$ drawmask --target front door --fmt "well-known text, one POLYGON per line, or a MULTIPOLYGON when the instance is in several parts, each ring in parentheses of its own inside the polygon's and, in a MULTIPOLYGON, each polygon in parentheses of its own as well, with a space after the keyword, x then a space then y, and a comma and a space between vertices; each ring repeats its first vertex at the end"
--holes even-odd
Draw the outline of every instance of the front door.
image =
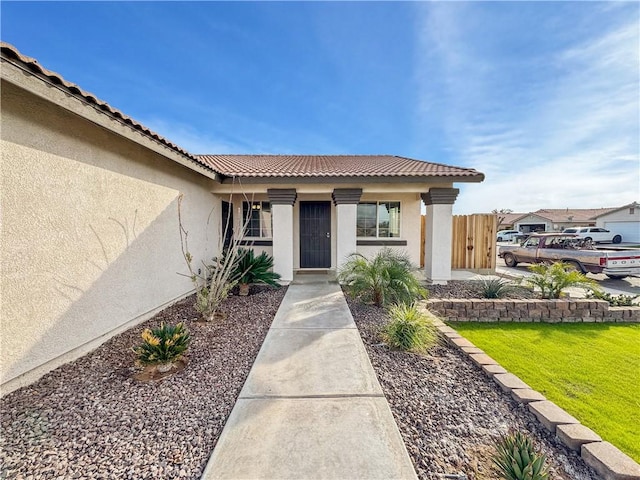
POLYGON ((300 202, 300 268, 331 268, 331 206, 330 202, 316 201, 300 202))

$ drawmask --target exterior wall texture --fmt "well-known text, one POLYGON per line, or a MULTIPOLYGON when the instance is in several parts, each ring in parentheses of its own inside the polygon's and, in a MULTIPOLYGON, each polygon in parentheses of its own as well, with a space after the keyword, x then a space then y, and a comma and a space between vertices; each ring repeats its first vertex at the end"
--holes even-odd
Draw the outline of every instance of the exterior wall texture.
POLYGON ((177 273, 187 273, 180 247, 177 210, 178 196, 183 193, 182 217, 185 228, 190 231, 189 248, 197 263, 215 255, 219 230, 219 205, 211 193, 213 181, 184 167, 165 157, 8 82, 2 81, 2 219, 0 238, 2 244, 1 299, 2 328, 0 373, 3 390, 8 391, 31 382, 42 374, 94 348, 114 334, 146 318, 159 308, 188 294, 192 289, 191 280, 177 273))

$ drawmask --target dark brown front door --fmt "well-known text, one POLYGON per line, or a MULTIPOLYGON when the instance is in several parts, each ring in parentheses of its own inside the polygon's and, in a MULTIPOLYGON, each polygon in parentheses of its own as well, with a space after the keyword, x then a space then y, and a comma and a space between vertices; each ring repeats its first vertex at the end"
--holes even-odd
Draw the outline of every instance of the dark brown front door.
POLYGON ((330 202, 316 201, 318 202, 300 202, 300 268, 331 268, 331 206, 330 202))

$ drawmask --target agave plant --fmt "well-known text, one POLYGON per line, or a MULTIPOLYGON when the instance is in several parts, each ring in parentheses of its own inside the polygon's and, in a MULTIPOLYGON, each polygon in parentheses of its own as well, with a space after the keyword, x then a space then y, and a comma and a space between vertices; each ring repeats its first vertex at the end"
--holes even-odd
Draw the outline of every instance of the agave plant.
POLYGON ((371 302, 378 306, 383 306, 395 303, 411 303, 417 298, 426 298, 427 292, 420 284, 414 273, 415 269, 406 253, 397 252, 386 248, 379 251, 375 257, 370 259, 358 253, 352 254, 339 272, 338 279, 344 286, 347 293, 354 297, 358 297, 367 302, 371 302))
POLYGON ((423 351, 434 345, 438 339, 437 331, 432 323, 425 314, 419 311, 416 304, 406 304, 402 303, 392 305, 388 310, 390 321, 385 327, 383 331, 383 337, 386 343, 394 348, 410 351, 423 351))
POLYGON ((480 293, 483 298, 492 299, 503 298, 516 290, 518 287, 511 282, 498 278, 493 278, 491 279, 484 279, 480 285, 480 293))
POLYGON ((542 454, 537 454, 534 450, 533 444, 530 438, 520 432, 516 432, 506 436, 502 436, 496 444, 497 452, 494 456, 493 461, 498 468, 504 480, 545 480, 550 478, 545 465, 546 457, 542 454))
POLYGON ((163 365, 170 364, 180 359, 188 347, 190 340, 190 335, 183 322, 181 322, 174 326, 162 323, 160 327, 151 329, 147 328, 142 333, 143 344, 133 348, 139 363, 143 365, 163 365))

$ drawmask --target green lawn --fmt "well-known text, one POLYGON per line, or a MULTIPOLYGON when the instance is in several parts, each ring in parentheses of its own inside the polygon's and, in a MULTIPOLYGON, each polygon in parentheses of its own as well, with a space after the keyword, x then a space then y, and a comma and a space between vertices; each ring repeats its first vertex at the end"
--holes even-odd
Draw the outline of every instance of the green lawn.
POLYGON ((451 326, 508 370, 574 416, 583 423, 640 463, 640 324, 584 324, 506 323, 451 323, 451 326))

